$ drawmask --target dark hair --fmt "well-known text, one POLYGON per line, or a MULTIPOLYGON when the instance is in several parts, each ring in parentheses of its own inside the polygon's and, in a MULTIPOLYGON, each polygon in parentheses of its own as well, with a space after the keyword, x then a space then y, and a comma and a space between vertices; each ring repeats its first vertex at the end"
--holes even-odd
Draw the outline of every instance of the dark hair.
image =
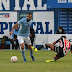
POLYGON ((62 30, 64 28, 62 26, 58 26, 60 27, 58 28, 62 30))
POLYGON ((61 38, 66 38, 66 36, 61 36, 61 38))
POLYGON ((26 14, 32 15, 32 13, 30 12, 26 14))

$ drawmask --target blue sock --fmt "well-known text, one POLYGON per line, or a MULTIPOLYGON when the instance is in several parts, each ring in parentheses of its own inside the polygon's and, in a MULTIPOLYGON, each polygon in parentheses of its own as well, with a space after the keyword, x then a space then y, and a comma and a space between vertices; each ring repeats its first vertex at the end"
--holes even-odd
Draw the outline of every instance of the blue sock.
POLYGON ((30 55, 33 61, 35 61, 33 54, 33 51, 31 49, 30 52, 31 54, 30 55))
POLYGON ((31 50, 30 49, 31 57, 33 55, 33 51, 31 50))
POLYGON ((24 62, 26 62, 25 54, 25 50, 20 51, 22 52, 22 54, 24 62))

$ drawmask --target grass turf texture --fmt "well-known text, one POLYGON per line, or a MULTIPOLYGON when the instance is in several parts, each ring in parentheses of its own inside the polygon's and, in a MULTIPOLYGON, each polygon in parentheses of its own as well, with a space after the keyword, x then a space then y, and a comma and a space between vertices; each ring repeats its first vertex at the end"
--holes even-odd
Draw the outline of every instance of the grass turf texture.
POLYGON ((34 52, 34 55, 36 60, 34 63, 30 57, 30 53, 29 50, 26 50, 26 56, 27 62, 25 63, 23 63, 23 59, 22 56, 21 51, 17 50, 0 50, 0 72, 67 72, 72 70, 72 54, 70 52, 63 58, 62 58, 55 62, 48 63, 44 62, 48 59, 51 59, 56 53, 52 51, 43 50, 36 52, 34 52), (10 59, 12 55, 13 57, 14 55, 18 57, 18 62, 16 63, 11 63, 10 59))

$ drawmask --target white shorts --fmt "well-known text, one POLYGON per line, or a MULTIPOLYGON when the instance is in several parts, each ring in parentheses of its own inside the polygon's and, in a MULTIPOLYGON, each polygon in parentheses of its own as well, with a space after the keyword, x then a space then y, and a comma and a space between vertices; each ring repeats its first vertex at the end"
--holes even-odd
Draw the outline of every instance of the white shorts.
POLYGON ((25 43, 24 44, 32 45, 31 44, 31 42, 30 37, 26 37, 18 36, 17 37, 19 44, 25 43))

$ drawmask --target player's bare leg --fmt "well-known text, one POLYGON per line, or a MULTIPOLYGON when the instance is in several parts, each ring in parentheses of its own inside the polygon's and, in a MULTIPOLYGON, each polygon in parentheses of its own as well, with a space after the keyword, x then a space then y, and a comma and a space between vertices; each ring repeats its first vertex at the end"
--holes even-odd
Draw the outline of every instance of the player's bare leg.
MULTIPOLYGON (((45 46, 49 47, 52 51, 54 49, 54 45, 52 44, 47 44, 49 43, 45 44, 45 46)), ((54 62, 55 61, 54 58, 51 60, 46 60, 46 62, 54 62)))
POLYGON ((33 61, 35 61, 35 59, 33 55, 33 51, 31 47, 33 46, 31 45, 27 45, 30 50, 31 55, 30 53, 30 55, 33 61))
POLYGON ((52 51, 54 47, 53 44, 48 44, 48 43, 44 45, 43 45, 37 49, 39 50, 43 48, 48 48, 49 47, 52 51))
MULTIPOLYGON (((54 45, 52 44, 47 44, 49 43, 45 44, 45 46, 49 47, 52 51, 54 49, 54 45)), ((53 59, 51 60, 46 60, 46 62, 54 62, 56 60, 53 59)))
POLYGON ((24 44, 23 42, 22 44, 20 44, 22 50, 24 50, 25 49, 24 44))
MULTIPOLYGON (((44 45, 43 45, 37 49, 40 50, 40 49, 45 47, 46 49, 48 47, 52 50, 54 50, 54 45, 52 44, 48 44, 48 43, 44 45)), ((56 56, 51 60, 46 60, 46 62, 54 62, 55 60, 56 58, 57 60, 57 56, 56 56)))
POLYGON ((21 49, 21 50, 24 62, 26 62, 25 53, 25 47, 23 42, 21 45, 20 43, 21 49))
POLYGON ((58 55, 54 56, 51 60, 46 60, 46 62, 54 62, 58 59, 57 56, 58 55))
POLYGON ((54 45, 52 44, 47 44, 49 43, 45 44, 45 46, 49 47, 52 51, 54 47, 54 45))
MULTIPOLYGON (((62 57, 64 57, 64 55, 58 53, 58 54, 55 55, 52 60, 46 60, 46 62, 53 62, 61 58, 62 57)), ((52 50, 54 51, 54 45, 52 44, 44 44, 46 45, 52 50)))

